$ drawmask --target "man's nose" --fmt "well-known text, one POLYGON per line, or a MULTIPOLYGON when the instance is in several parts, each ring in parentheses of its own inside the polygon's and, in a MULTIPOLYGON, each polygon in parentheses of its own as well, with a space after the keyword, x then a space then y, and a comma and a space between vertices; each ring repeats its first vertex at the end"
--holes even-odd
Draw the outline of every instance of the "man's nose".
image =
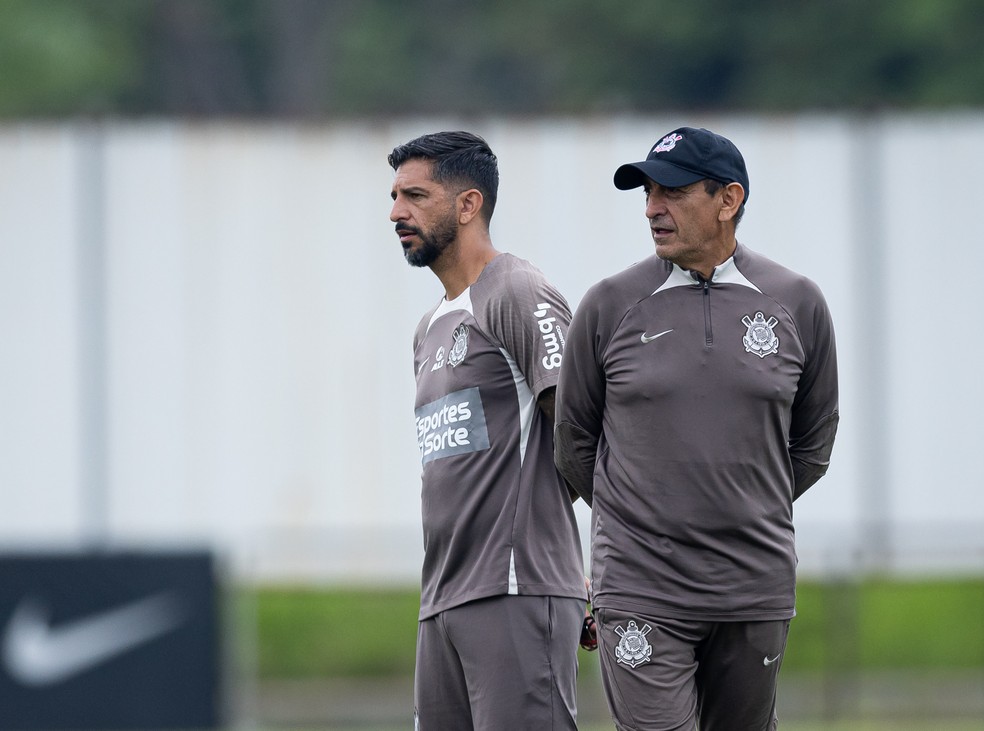
POLYGON ((646 218, 652 218, 666 212, 665 201, 664 197, 655 191, 647 193, 646 204, 646 218))
POLYGON ((402 206, 399 200, 394 200, 393 206, 392 206, 389 218, 392 222, 396 222, 406 217, 402 210, 402 206))

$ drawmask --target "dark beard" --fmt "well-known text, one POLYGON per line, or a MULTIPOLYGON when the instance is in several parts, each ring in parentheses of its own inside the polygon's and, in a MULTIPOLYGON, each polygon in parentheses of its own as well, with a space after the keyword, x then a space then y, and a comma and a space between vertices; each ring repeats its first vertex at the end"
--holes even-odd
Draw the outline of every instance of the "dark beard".
POLYGON ((412 231, 421 239, 421 245, 415 249, 407 248, 404 252, 408 264, 415 267, 427 267, 436 261, 451 245, 457 239, 458 229, 457 221, 450 217, 437 225, 431 232, 427 233, 417 228, 403 224, 400 228, 412 231))

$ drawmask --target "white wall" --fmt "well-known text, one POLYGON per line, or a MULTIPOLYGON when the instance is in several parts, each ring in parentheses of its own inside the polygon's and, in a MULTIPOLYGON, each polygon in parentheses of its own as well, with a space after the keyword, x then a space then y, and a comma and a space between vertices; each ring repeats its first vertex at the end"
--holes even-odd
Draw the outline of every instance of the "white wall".
POLYGON ((863 118, 845 116, 422 120, 316 126, 118 122, 101 126, 24 124, 0 127, 0 516, 0 548, 208 544, 228 556, 240 577, 267 580, 416 580, 420 556, 418 457, 412 427, 411 333, 421 313, 442 294, 431 272, 407 268, 388 217, 392 175, 385 158, 391 147, 423 132, 462 127, 483 133, 499 156, 502 181, 492 232, 497 246, 535 261, 575 305, 589 284, 651 253, 641 193, 616 191, 610 180, 617 164, 642 159, 656 138, 680 124, 707 126, 734 139, 746 156, 752 189, 739 240, 815 279, 825 292, 836 320, 842 381, 842 423, 829 475, 796 505, 802 573, 826 573, 863 568, 984 571, 984 486, 976 471, 984 393, 977 372, 982 348, 974 276, 984 265, 976 222, 974 171, 984 168, 984 115, 863 118))

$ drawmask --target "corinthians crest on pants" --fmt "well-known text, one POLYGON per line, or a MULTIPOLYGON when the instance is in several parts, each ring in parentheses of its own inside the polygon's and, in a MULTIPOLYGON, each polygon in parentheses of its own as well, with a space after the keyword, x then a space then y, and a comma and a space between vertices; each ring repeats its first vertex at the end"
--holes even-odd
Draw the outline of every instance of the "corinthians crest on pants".
POLYGON ((746 351, 754 354, 761 358, 778 352, 779 338, 774 332, 774 328, 778 321, 775 317, 770 316, 767 321, 762 312, 756 312, 753 320, 747 314, 742 318, 742 322, 747 328, 743 341, 746 351))
POLYGON ((626 629, 616 625, 614 630, 621 638, 614 651, 617 662, 621 663, 634 668, 650 660, 653 648, 645 637, 653 629, 647 624, 640 630, 635 621, 629 621, 626 629))

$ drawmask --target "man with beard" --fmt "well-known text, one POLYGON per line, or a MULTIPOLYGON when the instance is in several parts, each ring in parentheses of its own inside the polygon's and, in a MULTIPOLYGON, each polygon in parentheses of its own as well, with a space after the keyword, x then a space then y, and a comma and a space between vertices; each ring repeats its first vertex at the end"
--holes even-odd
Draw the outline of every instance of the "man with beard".
POLYGON ((415 417, 422 462, 422 508, 424 550, 414 689, 415 727, 423 731, 576 729, 576 654, 587 602, 581 549, 569 491, 553 464, 553 401, 570 313, 567 302, 531 263, 495 249, 488 231, 498 189, 497 159, 483 138, 461 131, 426 135, 395 148, 387 159, 395 172, 391 215, 409 264, 432 269, 444 287, 444 298, 422 318, 413 339, 416 380, 415 417))

